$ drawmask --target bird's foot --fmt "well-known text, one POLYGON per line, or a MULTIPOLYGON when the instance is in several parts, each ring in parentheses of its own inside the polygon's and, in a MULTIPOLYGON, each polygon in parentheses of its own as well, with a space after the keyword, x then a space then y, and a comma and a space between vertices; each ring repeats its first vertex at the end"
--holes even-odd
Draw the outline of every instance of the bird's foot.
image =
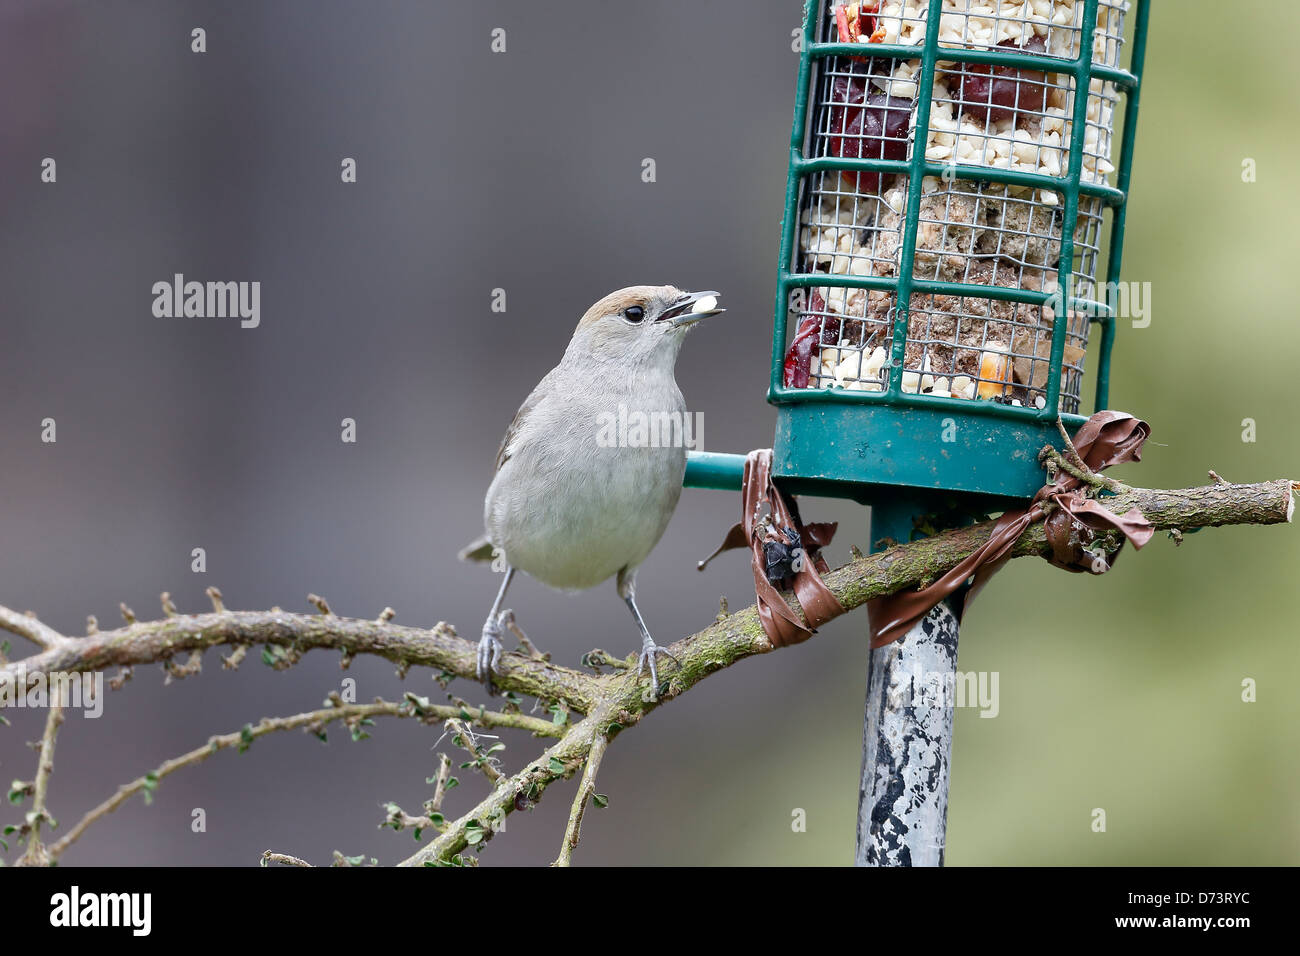
POLYGON ((643 646, 637 661, 637 673, 639 677, 648 668, 652 683, 652 699, 657 699, 660 685, 657 674, 656 659, 656 654, 663 654, 680 667, 680 662, 665 649, 655 644, 652 638, 647 634, 643 638, 643 646))
POLYGON ((505 610, 497 614, 489 616, 483 627, 481 639, 478 645, 476 671, 478 679, 483 682, 490 696, 495 693, 491 680, 491 672, 495 670, 504 648, 501 639, 502 633, 508 621, 513 621, 513 611, 505 610))

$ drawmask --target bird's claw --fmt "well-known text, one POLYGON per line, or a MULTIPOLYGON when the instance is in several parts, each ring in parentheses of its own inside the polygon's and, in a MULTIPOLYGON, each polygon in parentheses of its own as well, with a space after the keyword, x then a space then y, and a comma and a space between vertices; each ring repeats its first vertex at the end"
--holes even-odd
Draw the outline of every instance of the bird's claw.
POLYGON ((508 621, 513 620, 513 611, 505 610, 488 618, 483 627, 482 634, 477 651, 476 673, 479 680, 485 684, 489 694, 494 693, 491 678, 492 671, 497 670, 497 666, 504 648, 501 639, 501 635, 508 621))
POLYGON ((657 645, 647 637, 643 642, 643 646, 637 661, 637 675, 640 676, 648 668, 652 684, 652 694, 657 698, 660 685, 657 674, 656 659, 656 654, 663 654, 675 663, 680 664, 666 649, 657 645))

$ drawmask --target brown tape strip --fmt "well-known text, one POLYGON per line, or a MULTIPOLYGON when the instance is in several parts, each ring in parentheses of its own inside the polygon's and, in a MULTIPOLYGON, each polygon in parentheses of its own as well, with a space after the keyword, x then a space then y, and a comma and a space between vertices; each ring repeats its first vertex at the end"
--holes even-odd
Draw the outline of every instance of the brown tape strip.
MULTIPOLYGON (((967 602, 1007 560, 1009 550, 1025 529, 1046 516, 1045 531, 1052 553, 1049 562, 1072 572, 1102 573, 1110 568, 1118 551, 1102 559, 1085 550, 1083 539, 1089 531, 1117 529, 1139 550, 1150 540, 1155 530, 1136 507, 1119 516, 1084 495, 1082 481, 1062 472, 1055 481, 1039 490, 1028 508, 1003 514, 997 521, 988 542, 935 582, 920 591, 902 592, 868 602, 872 647, 879 647, 899 639, 932 608, 973 577, 967 602), (1045 506, 1050 502, 1057 506, 1049 516, 1045 506)), ((1104 411, 1094 414, 1075 435, 1074 446, 1089 469, 1096 473, 1114 464, 1140 460, 1141 447, 1149 435, 1149 425, 1124 412, 1104 411)))
POLYGON ((742 483, 743 520, 729 530, 722 545, 697 566, 701 571, 713 557, 726 550, 749 546, 759 615, 766 634, 773 645, 778 647, 806 641, 821 625, 845 612, 844 607, 819 577, 829 569, 819 551, 830 542, 837 527, 834 523, 802 524, 794 498, 787 500, 771 480, 771 449, 760 449, 748 453, 742 483), (807 621, 805 626, 768 577, 766 570, 766 545, 775 541, 792 548, 796 534, 804 553, 800 568, 779 581, 780 585, 794 590, 807 621))

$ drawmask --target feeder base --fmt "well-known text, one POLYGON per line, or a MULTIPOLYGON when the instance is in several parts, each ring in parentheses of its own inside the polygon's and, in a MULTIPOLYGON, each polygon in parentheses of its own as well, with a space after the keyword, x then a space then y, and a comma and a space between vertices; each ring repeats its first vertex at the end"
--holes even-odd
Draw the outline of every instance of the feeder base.
MULTIPOLYGON (((990 511, 1000 504, 1022 503, 1044 484, 1045 474, 1037 455, 1044 445, 1064 446, 1054 420, 1014 421, 992 416, 955 416, 951 410, 806 403, 779 406, 772 472, 783 488, 792 493, 846 498, 866 503, 895 501, 900 488, 981 495, 990 511)), ((1073 435, 1085 420, 1078 416, 1061 416, 1068 431, 1073 435)))

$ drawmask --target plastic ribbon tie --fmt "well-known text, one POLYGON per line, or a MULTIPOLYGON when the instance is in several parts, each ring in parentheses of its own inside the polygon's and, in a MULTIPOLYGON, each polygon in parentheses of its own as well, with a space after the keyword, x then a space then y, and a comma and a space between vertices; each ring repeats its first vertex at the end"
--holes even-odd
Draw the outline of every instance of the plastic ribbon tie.
POLYGON ((702 571, 721 552, 737 548, 750 547, 757 605, 763 628, 773 646, 780 647, 805 641, 824 623, 846 612, 844 607, 820 578, 829 569, 819 551, 831 542, 837 523, 802 524, 795 499, 783 496, 771 479, 772 449, 758 449, 747 454, 742 483, 743 519, 729 530, 721 546, 697 566, 702 571), (777 586, 794 589, 807 622, 802 621, 779 591, 777 586))
MULTIPOLYGON (((1120 516, 1085 495, 1083 481, 1063 471, 1037 492, 1028 508, 1005 513, 996 521, 989 540, 939 579, 922 589, 885 596, 868 602, 872 648, 883 646, 899 639, 931 609, 973 577, 966 599, 967 603, 1008 560, 1015 541, 1033 523, 1045 519, 1045 534, 1051 550, 1048 562, 1072 572, 1104 573, 1113 563, 1119 551, 1106 555, 1086 549, 1098 531, 1117 530, 1138 550, 1154 535, 1154 528, 1136 506, 1120 516)), ((1086 421, 1074 438, 1074 446, 1087 469, 1097 473, 1111 465, 1140 460, 1141 446, 1150 435, 1150 425, 1124 412, 1101 410, 1086 421)))

